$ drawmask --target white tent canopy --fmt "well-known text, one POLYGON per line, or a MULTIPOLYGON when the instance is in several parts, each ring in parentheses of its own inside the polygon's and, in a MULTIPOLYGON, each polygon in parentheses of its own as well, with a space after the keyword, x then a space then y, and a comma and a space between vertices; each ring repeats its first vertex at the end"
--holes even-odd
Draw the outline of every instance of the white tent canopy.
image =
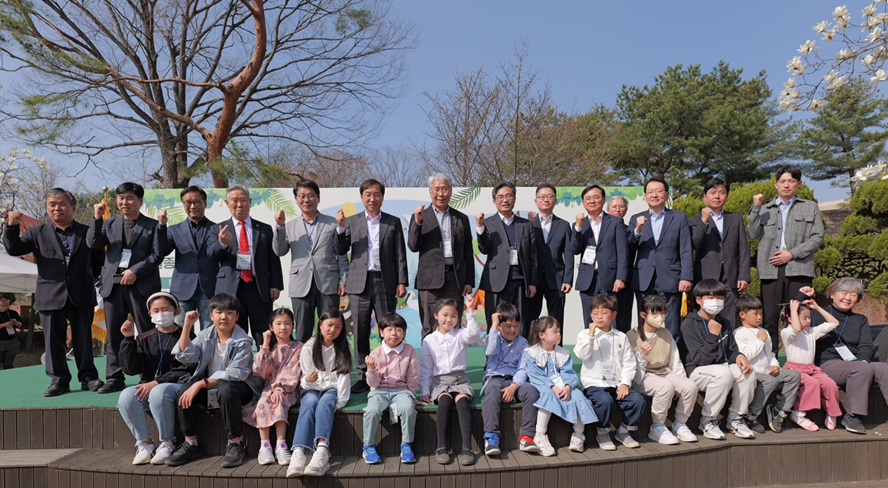
POLYGON ((10 256, 5 252, 0 252, 0 292, 9 293, 34 293, 36 288, 37 272, 37 268, 36 264, 14 257, 10 256))

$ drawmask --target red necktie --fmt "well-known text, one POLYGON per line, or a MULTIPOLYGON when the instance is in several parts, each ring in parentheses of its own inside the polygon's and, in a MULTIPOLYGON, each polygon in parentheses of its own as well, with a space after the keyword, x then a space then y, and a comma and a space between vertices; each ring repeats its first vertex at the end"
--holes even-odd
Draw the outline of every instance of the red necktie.
MULTIPOLYGON (((241 228, 239 239, 239 253, 249 255, 250 253, 249 242, 246 233, 245 223, 242 221, 238 222, 241 228)), ((251 269, 241 270, 241 278, 244 282, 248 283, 252 281, 253 275, 251 269)))

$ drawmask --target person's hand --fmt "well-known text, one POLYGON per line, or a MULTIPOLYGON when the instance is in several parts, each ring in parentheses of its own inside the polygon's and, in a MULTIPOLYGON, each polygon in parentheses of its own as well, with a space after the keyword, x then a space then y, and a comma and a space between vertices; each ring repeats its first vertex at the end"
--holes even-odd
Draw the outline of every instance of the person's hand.
POLYGON ((422 205, 420 205, 414 209, 414 220, 417 225, 421 225, 423 218, 423 214, 425 207, 422 205))
POLYGON ((622 280, 616 279, 618 280, 615 280, 612 292, 617 293, 621 291, 625 288, 625 282, 622 280))
POLYGON ((474 306, 474 300, 472 295, 466 295, 464 301, 464 309, 467 310, 474 311, 475 307, 474 306))
POLYGON ((483 227, 484 225, 484 220, 485 216, 484 212, 478 212, 475 216, 476 222, 476 226, 479 227, 483 227))
POLYGON ((319 376, 319 374, 317 370, 315 370, 306 375, 304 380, 308 383, 313 383, 318 380, 319 376))
POLYGON ((764 330, 759 330, 757 334, 757 338, 762 342, 766 341, 769 336, 768 332, 764 330))
POLYGON ((406 294, 406 286, 403 284, 399 284, 397 287, 395 297, 398 298, 403 298, 406 294))
POLYGON ((536 292, 536 286, 534 285, 530 285, 528 286, 527 295, 526 293, 527 298, 532 298, 535 296, 536 292))
POLYGON ((793 312, 797 312, 799 308, 800 302, 797 300, 793 299, 789 301, 790 307, 790 311, 793 312))
POLYGON ((7 224, 10 226, 15 226, 20 224, 22 216, 21 212, 14 210, 9 210, 7 213, 7 224))
POLYGON ((146 383, 137 385, 135 387, 136 392, 134 394, 139 401, 144 401, 148 399, 150 392, 154 387, 158 385, 157 380, 146 383))
POLYGON ((567 401, 570 397, 570 393, 569 386, 565 385, 564 387, 560 388, 553 385, 552 389, 558 399, 562 401, 567 401))
POLYGON ((691 291, 692 287, 692 285, 691 281, 685 280, 680 280, 678 288, 679 293, 680 292, 687 292, 691 291))
POLYGON ((198 381, 186 390, 179 398, 178 403, 182 408, 187 409, 191 407, 194 398, 199 392, 202 388, 203 384, 203 381, 198 381))
POLYGON ((643 356, 647 356, 651 351, 652 350, 652 346, 651 342, 649 340, 645 341, 641 344, 640 351, 643 356))
POLYGON ((233 237, 232 233, 228 231, 228 225, 224 225, 219 228, 218 240, 221 245, 226 247, 233 241, 233 237))
POLYGON ((199 311, 195 310, 192 310, 185 313, 183 327, 183 335, 188 336, 188 333, 200 317, 199 311))
POLYGON ((281 405, 283 402, 284 397, 283 394, 282 390, 278 389, 274 389, 270 396, 270 398, 272 405, 281 405))
POLYGON ((432 401, 429 395, 423 395, 422 394, 420 403, 424 406, 429 404, 432 401))
POLYGON ((502 395, 502 401, 505 403, 509 403, 513 402, 515 398, 515 394, 518 389, 518 384, 513 383, 505 388, 501 389, 502 395))
POLYGON ((708 323, 708 328, 710 332, 714 335, 719 335, 721 334, 722 326, 719 322, 714 319, 710 319, 708 323))
POLYGON ((94 205, 94 217, 96 220, 105 218, 103 217, 107 209, 107 204, 101 202, 94 205))
POLYGON ((618 400, 622 400, 628 396, 629 392, 629 388, 626 384, 621 384, 617 389, 616 393, 617 399, 618 400))
POLYGON ((814 297, 816 293, 813 287, 807 286, 800 288, 800 293, 804 293, 806 295, 812 298, 814 297))
POLYGON ((338 285, 337 292, 338 296, 344 296, 345 294, 345 286, 343 285, 338 285))
POLYGON ((269 293, 270 291, 270 297, 272 301, 274 301, 278 299, 280 295, 280 290, 275 288, 270 288, 269 293))
POLYGON ((132 321, 127 319, 122 323, 120 330, 124 337, 135 337, 135 327, 132 321))
POLYGON ((365 363, 369 371, 372 371, 376 370, 376 361, 373 357, 368 355, 365 359, 365 363))
POLYGON ((122 276, 120 282, 121 285, 132 285, 136 283, 137 277, 135 273, 128 269, 123 271, 122 276))
POLYGON ((772 366, 769 371, 769 375, 777 377, 776 376, 779 374, 780 368, 779 366, 772 366))
POLYGON ((464 285, 463 289, 462 296, 471 296, 473 292, 473 289, 471 285, 464 285))
POLYGON ((739 292, 743 292, 747 287, 749 283, 746 281, 741 280, 737 281, 737 287, 739 292))
POLYGON ((582 228, 583 220, 585 219, 586 215, 587 214, 582 213, 578 213, 575 218, 576 226, 576 228, 582 228))
POLYGON ((792 255, 789 251, 783 250, 774 253, 769 259, 769 263, 773 266, 780 266, 786 264, 793 259, 792 255))
POLYGON ((272 331, 270 330, 265 330, 262 335, 263 339, 262 348, 267 349, 271 346, 270 345, 272 335, 272 331))
POLYGON ((495 313, 491 315, 491 331, 499 329, 499 325, 502 320, 502 314, 500 313, 495 313))
POLYGON ((157 219, 160 225, 167 225, 168 222, 167 209, 161 209, 157 214, 157 219))
POLYGON ((647 221, 647 218, 643 216, 639 216, 636 221, 636 225, 635 230, 636 233, 640 233, 647 221))
POLYGON ((569 293, 571 291, 572 287, 570 284, 564 283, 566 284, 562 284, 561 288, 561 292, 565 294, 569 293))
POLYGON ((761 206, 763 203, 763 194, 758 194, 753 196, 753 205, 756 206, 761 206))
POLYGON ((286 221, 285 220, 285 212, 282 210, 280 210, 275 214, 274 219, 278 227, 279 226, 284 226, 286 221))
POLYGON ((537 214, 536 212, 530 211, 528 214, 528 215, 527 219, 532 222, 536 220, 537 214))
POLYGON ((709 220, 712 213, 712 209, 708 207, 704 207, 701 212, 702 221, 707 224, 709 220))
POLYGON ((751 365, 748 360, 745 356, 741 354, 737 357, 736 362, 737 366, 739 367, 741 372, 745 375, 749 374, 752 370, 751 365))
POLYGON ((802 302, 805 306, 806 306, 814 310, 821 310, 821 308, 818 303, 814 300, 813 299, 809 299, 802 302))
POLYGON ((337 226, 342 229, 344 229, 346 225, 346 218, 343 210, 340 208, 337 212, 335 218, 336 218, 337 226))

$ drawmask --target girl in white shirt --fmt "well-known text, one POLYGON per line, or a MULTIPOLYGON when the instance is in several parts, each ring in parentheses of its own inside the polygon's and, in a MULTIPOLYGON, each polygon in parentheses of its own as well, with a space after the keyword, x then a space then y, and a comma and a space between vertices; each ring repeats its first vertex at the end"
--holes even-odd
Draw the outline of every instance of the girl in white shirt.
POLYGON ((329 309, 320 316, 317 333, 303 345, 300 357, 302 372, 301 386, 303 393, 293 442, 292 455, 286 477, 293 477, 302 475, 321 476, 329 469, 330 452, 328 443, 331 433, 335 411, 347 405, 350 394, 350 374, 352 363, 347 337, 343 332, 344 320, 339 309, 329 309), (314 451, 310 461, 306 466, 306 452, 314 451))
POLYGON ((450 412, 455 404, 457 410, 462 440, 462 450, 457 457, 461 465, 473 465, 474 455, 471 445, 471 420, 470 401, 474 393, 466 372, 467 364, 466 352, 468 347, 480 339, 480 329, 476 320, 471 296, 466 296, 465 307, 468 311, 466 328, 457 328, 462 312, 456 300, 447 298, 438 301, 434 312, 435 322, 432 332, 423 340, 420 359, 420 374, 419 383, 423 402, 427 403, 434 400, 438 407, 436 416, 437 430, 437 447, 434 460, 441 464, 448 464, 451 460, 449 452, 448 437, 450 412))

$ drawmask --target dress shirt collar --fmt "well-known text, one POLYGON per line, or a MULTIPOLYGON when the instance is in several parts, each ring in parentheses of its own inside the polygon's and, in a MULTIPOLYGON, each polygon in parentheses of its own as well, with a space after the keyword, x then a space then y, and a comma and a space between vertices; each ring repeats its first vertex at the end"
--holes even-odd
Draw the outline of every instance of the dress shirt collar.
POLYGON ((241 222, 243 222, 245 227, 252 229, 252 221, 250 216, 248 216, 245 220, 241 221, 236 219, 235 220, 233 216, 232 219, 234 222, 236 227, 240 225, 241 222))
POLYGON ((514 212, 509 218, 506 218, 503 214, 498 212, 498 214, 502 221, 505 225, 510 225, 513 223, 515 216, 514 212))
POLYGON ((794 196, 788 201, 789 202, 783 203, 782 199, 778 196, 775 201, 780 207, 790 207, 795 200, 798 197, 794 196))
POLYGON ((592 215, 587 214, 587 218, 589 219, 590 223, 600 223, 604 220, 603 219, 604 212, 603 211, 599 213, 598 217, 593 219, 592 215))
POLYGON ((397 346, 394 348, 390 348, 383 340, 382 345, 384 355, 388 356, 392 351, 393 351, 400 355, 404 348, 404 344, 403 341, 397 346))
POLYGON ((548 217, 544 217, 542 213, 540 213, 539 215, 540 225, 544 224, 548 225, 552 223, 554 216, 554 214, 550 214, 548 217))
POLYGON ((432 208, 436 215, 440 215, 441 216, 449 214, 450 207, 448 206, 444 211, 444 212, 439 211, 433 204, 432 207, 432 208))
POLYGON ((365 217, 367 222, 370 223, 375 224, 379 224, 381 219, 382 212, 380 211, 376 216, 376 217, 371 216, 368 212, 365 212, 365 217))
POLYGON ((651 219, 660 219, 664 217, 665 215, 665 208, 660 211, 659 213, 655 213, 653 210, 649 208, 649 212, 651 216, 651 219))

